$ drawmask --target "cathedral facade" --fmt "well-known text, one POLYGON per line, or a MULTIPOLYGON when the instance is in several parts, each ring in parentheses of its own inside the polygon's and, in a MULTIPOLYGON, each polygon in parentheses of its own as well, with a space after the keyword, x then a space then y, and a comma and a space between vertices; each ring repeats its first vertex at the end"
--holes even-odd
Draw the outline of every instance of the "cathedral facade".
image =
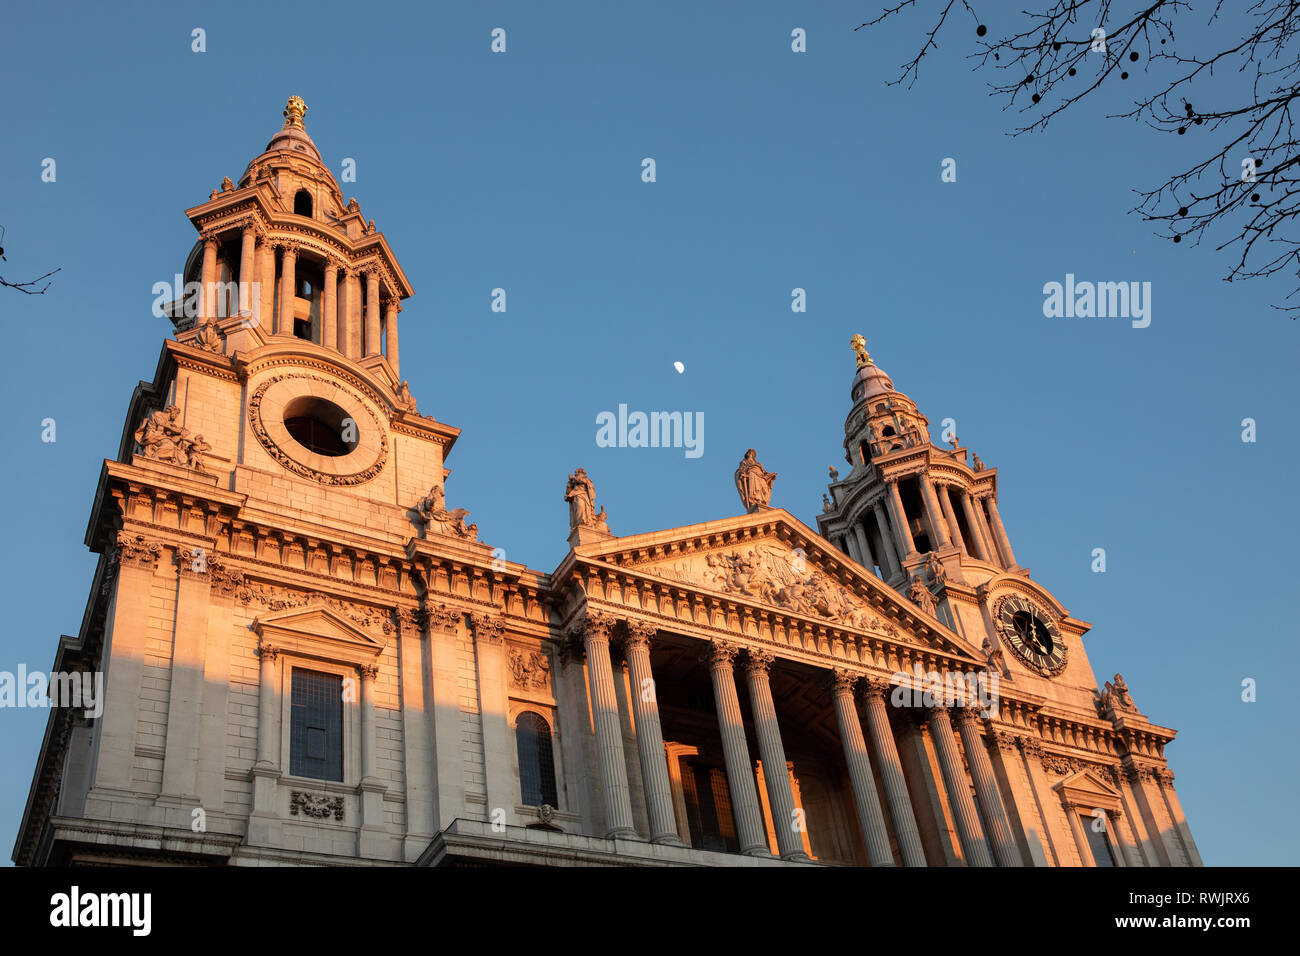
POLYGON ((54 674, 103 674, 102 713, 53 707, 12 859, 20 865, 291 865, 1200 866, 1163 751, 1176 733, 1142 715, 1120 674, 1099 689, 1081 639, 1087 629, 1018 563, 998 510, 998 473, 958 444, 932 445, 927 420, 855 340, 842 476, 834 467, 816 531, 770 503, 774 478, 751 449, 735 471, 742 514, 630 537, 612 534, 591 476, 576 468, 566 486, 571 548, 549 574, 504 560, 446 493, 447 460, 460 431, 421 412, 400 371, 398 315, 413 290, 383 235, 341 191, 304 127, 305 103, 290 98, 283 127, 241 175, 186 212, 198 233, 180 288, 158 305, 175 323, 152 378, 132 394, 117 456, 103 464, 85 543, 99 558, 79 632, 59 640, 54 674))

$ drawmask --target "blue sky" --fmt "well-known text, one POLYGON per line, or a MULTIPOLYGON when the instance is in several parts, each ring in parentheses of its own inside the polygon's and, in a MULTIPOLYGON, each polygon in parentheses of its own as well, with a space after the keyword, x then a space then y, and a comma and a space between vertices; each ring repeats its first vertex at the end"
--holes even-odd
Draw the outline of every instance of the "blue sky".
MULTIPOLYGON (((469 507, 485 541, 545 572, 566 553, 565 476, 586 466, 616 534, 650 531, 739 513, 731 472, 748 446, 779 476, 772 501, 814 527, 829 464, 841 466, 855 333, 934 425, 954 417, 960 438, 1000 472, 1000 509, 1020 563, 1093 628, 1085 644, 1098 677, 1122 671, 1141 710, 1181 733, 1166 754, 1207 864, 1297 863, 1295 730, 1284 690, 1297 663, 1294 543, 1297 537, 1294 322, 1271 308, 1291 287, 1287 283, 1224 284, 1225 260, 1206 247, 1173 246, 1127 212, 1134 188, 1157 183, 1206 144, 1103 117, 1128 102, 1117 88, 1030 138, 1006 136, 1013 122, 961 57, 973 31, 962 20, 911 91, 885 85, 916 43, 920 21, 853 33, 880 3, 754 3, 739 4, 456 4, 136 5, 8 6, 0 42, 4 74, 0 214, 10 280, 63 267, 44 298, 0 291, 8 358, 3 431, 12 466, 0 471, 9 540, 0 560, 9 614, 0 636, 0 670, 49 668, 59 634, 78 630, 95 560, 81 544, 102 459, 115 453, 133 385, 152 376, 168 323, 151 315, 152 286, 179 271, 196 236, 183 213, 263 149, 291 92, 308 102, 307 129, 337 175, 345 156, 356 160, 357 182, 342 185, 385 234, 417 291, 402 313, 402 367, 423 412, 465 429, 449 459, 448 504, 469 507), (1042 286, 1066 277, 1152 283, 1152 321, 1044 318, 1042 286), (596 415, 618 408, 704 412, 705 452, 596 447, 596 415), (507 53, 489 52, 492 28, 507 30, 507 53), (790 52, 792 28, 807 30, 808 53, 790 52), (207 29, 207 53, 191 52, 192 28, 207 29), (1107 549, 1107 573, 1089 571, 1095 547, 1107 549), (655 158, 658 182, 641 182, 642 158, 655 158), (490 311, 492 289, 507 290, 507 312, 490 311), (57 442, 40 441, 43 418, 57 420, 57 442), (807 312, 790 311, 794 287, 807 290, 807 312), (57 182, 40 181, 43 158, 56 159, 57 182), (1241 701, 1242 679, 1258 681, 1257 702, 1241 701), (940 182, 945 157, 957 160, 957 182, 940 182), (1244 417, 1257 420, 1257 442, 1240 440, 1244 417)), ((45 711, 0 710, 0 846, 11 848, 45 721, 45 711)))

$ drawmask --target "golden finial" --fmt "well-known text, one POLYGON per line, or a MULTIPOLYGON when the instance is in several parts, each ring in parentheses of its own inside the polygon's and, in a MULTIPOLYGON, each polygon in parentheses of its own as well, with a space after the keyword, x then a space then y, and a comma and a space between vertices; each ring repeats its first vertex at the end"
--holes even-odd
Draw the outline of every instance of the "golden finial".
POLYGON ((308 108, 301 97, 294 95, 288 99, 283 115, 286 120, 282 129, 293 129, 304 130, 303 117, 308 108))
POLYGON ((849 343, 855 352, 858 369, 874 364, 866 350, 866 345, 865 338, 860 334, 854 334, 849 343))

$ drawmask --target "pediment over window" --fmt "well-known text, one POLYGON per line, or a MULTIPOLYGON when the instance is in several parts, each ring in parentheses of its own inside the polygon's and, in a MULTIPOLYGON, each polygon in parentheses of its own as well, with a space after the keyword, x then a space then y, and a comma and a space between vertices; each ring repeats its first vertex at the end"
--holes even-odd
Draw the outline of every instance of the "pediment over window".
POLYGON ((1098 808, 1107 811, 1117 811, 1121 809, 1121 797, 1119 792, 1096 771, 1088 769, 1084 769, 1071 774, 1053 786, 1067 805, 1098 808))
POLYGON ((263 642, 283 651, 328 661, 350 663, 359 665, 372 663, 384 649, 384 644, 356 626, 331 608, 322 604, 286 610, 258 617, 251 626, 263 642))

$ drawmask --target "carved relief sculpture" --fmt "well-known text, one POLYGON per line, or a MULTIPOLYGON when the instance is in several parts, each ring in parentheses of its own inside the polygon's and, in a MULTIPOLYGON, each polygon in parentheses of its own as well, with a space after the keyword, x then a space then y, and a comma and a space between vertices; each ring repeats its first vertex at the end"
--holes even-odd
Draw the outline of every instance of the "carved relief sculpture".
POLYGON ((146 458, 202 470, 202 453, 211 448, 200 435, 191 436, 188 430, 179 425, 180 409, 175 404, 149 413, 134 434, 134 439, 141 447, 146 458))

